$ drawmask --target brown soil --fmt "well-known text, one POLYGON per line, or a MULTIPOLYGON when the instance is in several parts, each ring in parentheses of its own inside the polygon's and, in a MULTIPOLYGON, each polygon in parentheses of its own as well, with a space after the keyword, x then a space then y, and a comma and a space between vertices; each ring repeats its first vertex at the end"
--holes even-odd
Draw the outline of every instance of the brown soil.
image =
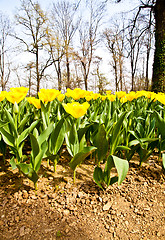
POLYGON ((38 189, 35 193, 32 183, 24 177, 19 175, 17 170, 13 171, 8 163, 4 168, 1 164, 0 181, 0 240, 11 239, 22 239, 26 240, 30 239, 37 240, 65 239, 72 240, 106 240, 115 239, 130 240, 148 239, 152 240, 161 239, 165 239, 165 176, 162 170, 161 163, 158 163, 157 157, 152 157, 148 163, 144 164, 139 169, 138 164, 135 160, 130 162, 130 168, 127 176, 123 183, 119 186, 115 184, 109 187, 104 191, 98 188, 92 179, 92 173, 95 166, 87 161, 77 169, 77 176, 76 183, 73 184, 72 176, 73 174, 66 163, 60 162, 57 167, 57 173, 55 174, 52 166, 48 167, 46 162, 43 163, 38 184, 38 189))

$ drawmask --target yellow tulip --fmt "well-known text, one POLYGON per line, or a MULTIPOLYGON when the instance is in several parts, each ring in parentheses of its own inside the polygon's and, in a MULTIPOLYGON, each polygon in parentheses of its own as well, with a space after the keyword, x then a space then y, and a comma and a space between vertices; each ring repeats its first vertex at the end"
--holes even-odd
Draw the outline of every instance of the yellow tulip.
POLYGON ((120 102, 123 103, 127 102, 127 98, 125 97, 121 98, 120 97, 120 102))
POLYGON ((15 92, 27 94, 29 89, 30 88, 22 87, 16 87, 14 88, 13 86, 11 89, 10 87, 10 92, 15 92))
POLYGON ((6 95, 6 99, 10 102, 14 104, 16 102, 18 104, 20 102, 26 97, 27 93, 28 92, 23 93, 15 91, 9 91, 11 92, 7 92, 6 95))
POLYGON ((75 100, 77 100, 81 98, 84 98, 86 95, 87 94, 86 91, 79 88, 74 88, 76 89, 72 90, 68 88, 66 94, 64 94, 68 97, 71 97, 75 100))
POLYGON ((154 101, 158 100, 159 102, 165 105, 165 94, 159 93, 155 96, 155 100, 154 101))
POLYGON ((106 92, 107 96, 109 93, 110 95, 112 91, 111 90, 107 90, 106 92))
POLYGON ((39 99, 43 102, 46 103, 53 101, 57 96, 61 94, 62 93, 58 90, 54 89, 40 89, 40 92, 38 92, 39 99))
POLYGON ((92 96, 93 100, 96 100, 97 98, 101 98, 101 94, 97 93, 93 93, 92 96))
POLYGON ((90 106, 90 104, 86 102, 85 102, 82 104, 81 104, 77 102, 73 102, 71 103, 63 104, 63 106, 66 112, 70 114, 75 118, 78 118, 84 115, 87 111, 87 110, 90 106))
POLYGON ((132 100, 137 98, 137 96, 136 92, 131 91, 131 93, 130 91, 127 95, 126 93, 126 98, 128 101, 132 101, 132 100))
POLYGON ((0 96, 0 102, 4 100, 6 96, 7 91, 6 93, 6 91, 1 91, 0 96))
POLYGON ((61 102, 64 100, 65 96, 64 94, 61 94, 57 96, 57 99, 61 102))
POLYGON ((115 93, 116 95, 119 99, 125 97, 126 93, 127 92, 121 91, 115 93))
POLYGON ((116 96, 112 94, 108 94, 110 95, 107 95, 107 97, 111 102, 115 101, 116 97, 116 96))
POLYGON ((107 97, 106 95, 101 95, 101 99, 104 101, 107 97))
POLYGON ((92 95, 88 95, 86 96, 85 97, 86 101, 89 101, 93 99, 93 96, 92 95))
POLYGON ((34 97, 28 97, 26 98, 29 103, 34 105, 38 110, 39 108, 40 110, 41 106, 40 100, 34 97))

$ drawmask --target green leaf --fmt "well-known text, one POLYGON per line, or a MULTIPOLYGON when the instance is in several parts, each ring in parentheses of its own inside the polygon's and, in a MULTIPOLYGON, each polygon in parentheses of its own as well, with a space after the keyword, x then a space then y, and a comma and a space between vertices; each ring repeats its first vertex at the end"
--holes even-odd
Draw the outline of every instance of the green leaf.
POLYGON ((132 149, 126 146, 120 145, 122 146, 118 146, 116 147, 116 151, 120 151, 127 150, 125 151, 130 150, 132 149))
POLYGON ((162 153, 162 161, 163 167, 165 170, 165 153, 162 153))
POLYGON ((161 135, 162 135, 162 139, 165 139, 165 121, 160 115, 157 111, 154 111, 154 115, 156 118, 156 124, 158 128, 161 135))
POLYGON ((43 123, 44 129, 46 129, 47 128, 49 119, 47 118, 49 118, 48 114, 50 105, 50 102, 49 102, 46 104, 45 104, 41 101, 40 100, 41 106, 41 112, 43 123))
POLYGON ((32 113, 27 113, 21 121, 18 127, 19 133, 22 131, 29 118, 31 114, 32 113))
POLYGON ((1 138, 1 134, 0 136, 1 140, 0 141, 0 151, 3 155, 5 157, 7 146, 3 139, 1 138))
POLYGON ((83 160, 88 156, 94 151, 98 148, 94 147, 90 146, 91 147, 84 147, 84 149, 80 152, 75 155, 70 162, 69 165, 72 169, 72 170, 76 170, 74 169, 83 162, 81 161, 85 161, 83 160))
POLYGON ((39 135, 38 140, 38 144, 41 146, 44 141, 47 140, 47 139, 52 131, 53 129, 53 124, 51 124, 39 135))
POLYGON ((42 144, 39 154, 35 157, 34 162, 34 169, 37 173, 39 169, 41 164, 42 159, 47 149, 48 145, 48 143, 46 141, 42 144))
POLYGON ((101 184, 104 180, 104 175, 101 168, 97 166, 98 167, 95 167, 93 175, 93 178, 97 185, 102 189, 103 189, 103 188, 101 184))
POLYGON ((15 170, 17 167, 14 157, 15 156, 13 156, 10 161, 10 164, 13 170, 15 170))
POLYGON ((30 127, 29 127, 22 132, 21 135, 18 136, 18 142, 17 140, 18 146, 21 142, 22 144, 22 140, 23 142, 29 134, 38 123, 40 121, 38 120, 34 122, 33 122, 30 127))
POLYGON ((103 124, 101 125, 100 125, 97 133, 94 139, 94 144, 97 148, 98 160, 99 162, 103 160, 106 156, 108 149, 108 142, 106 137, 106 133, 104 124, 103 124))
POLYGON ((70 144, 69 139, 69 133, 65 133, 65 137, 66 147, 68 151, 68 152, 73 158, 74 155, 72 147, 70 144))
POLYGON ((128 112, 124 112, 124 114, 123 112, 115 125, 113 129, 113 133, 111 141, 111 145, 110 154, 113 154, 116 150, 117 145, 119 136, 120 136, 120 133, 121 127, 123 123, 125 117, 127 113, 128 112))
POLYGON ((129 145, 128 143, 129 147, 139 144, 141 145, 141 144, 145 143, 149 143, 154 142, 158 140, 158 138, 142 138, 133 140, 130 142, 129 141, 129 145))
POLYGON ((65 123, 64 125, 65 120, 63 117, 57 124, 53 131, 52 132, 52 133, 50 137, 50 141, 51 147, 50 145, 51 153, 56 154, 57 154, 61 147, 64 141, 65 133, 65 123))
POLYGON ((7 109, 6 111, 5 111, 8 119, 11 126, 11 129, 13 132, 14 137, 17 137, 18 135, 17 129, 16 129, 15 125, 14 120, 11 115, 8 111, 7 109))
POLYGON ((135 131, 129 131, 129 133, 130 133, 134 136, 137 141, 138 139, 139 144, 141 141, 141 140, 138 136, 135 131))
POLYGON ((110 185, 112 185, 118 181, 118 177, 116 176, 115 176, 111 178, 110 185))
POLYGON ((84 133, 85 135, 88 130, 94 123, 90 123, 92 124, 89 124, 82 128, 78 129, 78 136, 79 142, 80 142, 84 135, 84 133))
POLYGON ((30 133, 29 135, 30 135, 31 144, 32 150, 31 154, 32 158, 32 164, 34 168, 35 161, 34 163, 36 157, 39 153, 40 150, 38 142, 36 138, 33 134, 30 133))
POLYGON ((138 149, 140 146, 140 144, 136 144, 138 145, 133 145, 133 146, 130 151, 126 153, 126 157, 128 161, 130 161, 135 153, 138 149))
POLYGON ((75 124, 73 123, 70 130, 69 136, 69 140, 70 144, 74 145, 75 144, 78 142, 78 136, 75 124))
POLYGON ((31 166, 32 165, 24 163, 20 163, 18 164, 17 165, 17 166, 23 174, 27 177, 32 181, 33 181, 34 185, 38 180, 38 178, 39 178, 37 174, 31 166))
POLYGON ((14 147, 15 145, 15 138, 12 136, 14 135, 12 135, 5 130, 6 129, 0 128, 0 132, 2 133, 2 137, 5 143, 10 146, 14 147))
POLYGON ((107 185, 108 186, 109 186, 111 181, 110 174, 111 170, 114 166, 114 164, 113 159, 110 155, 107 159, 104 171, 104 180, 107 185))
POLYGON ((67 135, 65 135, 66 139, 67 148, 69 148, 71 153, 72 153, 71 156, 75 156, 79 151, 79 145, 78 136, 75 124, 73 123, 70 130, 68 138, 67 139, 67 135))
POLYGON ((118 185, 120 185, 125 178, 127 174, 129 168, 129 164, 128 161, 112 155, 112 156, 114 163, 115 166, 117 170, 118 174, 118 185))

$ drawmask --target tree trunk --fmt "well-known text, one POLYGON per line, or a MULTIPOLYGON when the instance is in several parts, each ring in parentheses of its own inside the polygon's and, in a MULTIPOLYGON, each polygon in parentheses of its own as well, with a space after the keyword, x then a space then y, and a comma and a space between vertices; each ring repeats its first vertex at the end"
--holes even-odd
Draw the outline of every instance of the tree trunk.
POLYGON ((134 63, 132 57, 131 58, 131 91, 134 91, 134 63))
MULTIPOLYGON (((1 86, 3 92, 5 90, 4 75, 4 68, 5 64, 4 57, 4 47, 2 44, 2 53, 0 49, 0 67, 1 75, 0 73, 1 77, 1 86)), ((3 43, 4 45, 4 40, 3 43)))
POLYGON ((39 92, 40 88, 40 82, 39 69, 39 60, 38 47, 36 49, 36 71, 37 85, 37 94, 39 92))
POLYGON ((149 63, 150 49, 151 49, 150 45, 147 45, 147 51, 146 66, 146 70, 145 85, 145 90, 148 91, 149 89, 149 77, 148 79, 149 71, 149 63))
POLYGON ((156 4, 154 8, 155 18, 155 25, 156 23, 155 30, 155 50, 154 59, 153 70, 152 87, 152 91, 157 92, 165 92, 165 4, 164 0, 157 0, 156 4))
POLYGON ((31 80, 32 76, 31 71, 31 67, 30 69, 29 82, 29 96, 31 96, 31 80))
POLYGON ((61 91, 62 87, 61 73, 61 71, 60 60, 58 60, 58 73, 57 71, 58 79, 58 90, 61 91))
POLYGON ((70 67, 69 60, 68 53, 66 53, 66 67, 67 75, 67 79, 66 88, 70 88, 70 67))

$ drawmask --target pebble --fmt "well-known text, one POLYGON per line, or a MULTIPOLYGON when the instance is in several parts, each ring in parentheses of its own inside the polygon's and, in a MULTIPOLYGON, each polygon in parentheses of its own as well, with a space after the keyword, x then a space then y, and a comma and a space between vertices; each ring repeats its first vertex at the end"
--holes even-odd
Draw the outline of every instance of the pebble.
POLYGON ((64 217, 65 216, 68 216, 70 213, 71 212, 67 209, 66 208, 63 212, 64 217))
POLYGON ((22 190, 22 194, 24 199, 27 199, 28 197, 28 192, 26 190, 22 190))
POLYGON ((109 202, 103 206, 103 211, 106 211, 110 209, 112 205, 112 204, 113 203, 109 202))
POLYGON ((103 202, 103 199, 100 197, 98 197, 98 200, 101 202, 103 202))
POLYGON ((77 195, 77 198, 82 198, 84 196, 83 192, 79 192, 77 195))
POLYGON ((48 180, 53 180, 53 177, 48 177, 48 180))
POLYGON ((38 199, 37 198, 37 196, 33 195, 30 197, 34 200, 38 199))
POLYGON ((4 223, 1 219, 0 221, 0 225, 1 227, 4 223))
POLYGON ((21 237, 25 235, 25 226, 24 226, 20 228, 20 235, 21 237))
POLYGON ((65 230, 66 234, 70 231, 69 230, 67 227, 65 230))
POLYGON ((84 204, 85 204, 86 200, 85 199, 81 199, 81 203, 84 204))
POLYGON ((129 223, 128 220, 127 222, 126 220, 125 223, 128 227, 129 223))

